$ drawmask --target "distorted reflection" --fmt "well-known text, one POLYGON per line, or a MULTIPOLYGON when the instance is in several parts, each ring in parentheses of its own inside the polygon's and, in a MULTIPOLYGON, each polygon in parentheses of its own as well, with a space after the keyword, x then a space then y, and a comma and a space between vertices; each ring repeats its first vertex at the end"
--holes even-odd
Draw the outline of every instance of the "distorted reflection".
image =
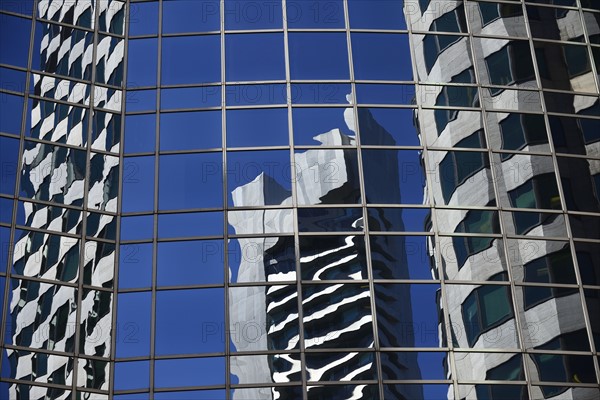
MULTIPOLYGON (((117 1, 68 2, 49 0, 39 0, 37 7, 37 17, 66 24, 37 23, 32 69, 63 77, 32 74, 33 93, 46 99, 33 99, 29 109, 30 119, 27 136, 52 142, 57 145, 26 141, 21 168, 21 196, 35 202, 19 202, 19 224, 31 229, 16 232, 12 271, 21 279, 12 279, 5 344, 25 347, 36 351, 6 349, 7 362, 3 363, 2 376, 45 384, 71 385, 76 376, 79 387, 108 391, 112 316, 112 292, 63 285, 65 283, 90 285, 100 288, 112 288, 115 262, 114 228, 119 177, 120 115, 103 111, 90 111, 74 104, 91 105, 115 111, 120 110, 121 90, 98 87, 93 96, 89 83, 73 82, 69 78, 90 81, 94 69, 96 82, 118 87, 122 84, 124 39, 100 35, 96 44, 92 39, 93 33, 75 29, 71 25, 93 28, 97 24, 101 31, 123 35, 125 3, 117 1), (92 360, 73 360, 73 353, 104 358, 92 360), (87 213, 87 227, 81 209, 84 205, 96 213, 87 213), (92 149, 117 153, 113 156, 88 151, 92 149), (49 350, 66 353, 66 357, 44 353, 49 350), (44 278, 47 282, 31 281, 26 278, 44 278), (82 241, 84 235, 93 240, 82 241)), ((6 398, 65 398, 71 394, 63 389, 39 386, 34 391, 23 385, 10 383, 6 398)))
MULTIPOLYGON (((309 350, 356 348, 364 349, 357 352, 307 353, 306 361, 307 379, 311 381, 377 380, 375 353, 363 351, 374 348, 374 324, 364 236, 364 219, 362 209, 343 205, 360 204, 361 199, 356 148, 355 115, 352 108, 334 108, 327 112, 329 122, 338 121, 345 124, 323 132, 312 132, 315 147, 305 150, 297 150, 294 156, 295 184, 298 204, 297 225, 300 232, 299 255, 295 255, 292 237, 284 235, 294 232, 295 214, 291 208, 235 210, 229 214, 230 233, 237 236, 229 242, 242 254, 241 259, 230 263, 232 283, 292 282, 275 286, 237 286, 229 288, 232 350, 237 352, 276 350, 280 352, 298 349, 300 339, 299 322, 303 324, 304 346, 309 350), (302 285, 301 305, 296 282, 298 278, 315 282, 302 285), (300 278, 295 266, 297 256, 300 261, 300 278), (304 317, 299 321, 299 304, 304 317), (250 325, 257 336, 249 335, 250 325), (331 207, 313 207, 331 203, 331 207), (268 237, 254 237, 257 233, 268 237), (321 284, 333 280, 332 284, 321 284)), ((231 365, 232 378, 237 383, 285 383, 299 380, 301 371, 299 353, 256 356, 234 356, 231 365)), ((233 206, 259 207, 266 205, 291 206, 293 194, 263 171, 251 181, 234 189, 232 193, 233 206)), ((378 296, 377 306, 389 310, 377 318, 382 334, 388 337, 399 336, 404 324, 412 324, 411 290, 407 285, 378 296), (398 309, 403 314, 401 320, 394 317, 398 309)), ((404 238, 395 236, 389 240, 381 241, 372 251, 380 276, 407 277, 409 273, 404 238)), ((372 399, 377 391, 375 385, 335 387, 334 393, 326 387, 310 386, 309 398, 372 399)), ((382 143, 394 145, 396 140, 374 118, 366 108, 359 111, 365 136, 382 143)), ((233 392, 233 399, 268 399, 287 398, 288 388, 275 387, 238 390, 233 392)), ((411 370, 410 376, 419 379, 421 373, 415 357, 389 357, 384 360, 384 369, 392 371, 411 370)), ((371 164, 379 163, 379 170, 396 171, 398 167, 398 152, 389 152, 383 157, 370 157, 371 164)), ((422 389, 417 385, 409 389, 394 385, 390 393, 398 398, 423 399, 422 389)), ((400 202, 400 178, 392 176, 385 190, 389 199, 400 202)), ((385 213, 372 213, 369 220, 376 226, 392 226, 385 213)), ((394 227, 402 226, 402 209, 394 213, 394 227)), ((402 346, 414 347, 414 338, 406 335, 402 346)))

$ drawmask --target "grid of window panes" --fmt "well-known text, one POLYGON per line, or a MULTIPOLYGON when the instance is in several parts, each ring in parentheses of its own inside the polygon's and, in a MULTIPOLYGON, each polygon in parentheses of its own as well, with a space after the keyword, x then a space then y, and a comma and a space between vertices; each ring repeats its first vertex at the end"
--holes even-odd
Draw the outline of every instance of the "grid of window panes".
POLYGON ((568 392, 575 398, 593 397, 598 390, 600 283, 600 115, 598 101, 599 7, 591 0, 540 2, 344 0, 234 1, 227 0, 93 1, 90 13, 61 1, 0 1, 1 164, 0 223, 4 330, 0 393, 41 394, 56 398, 172 399, 278 398, 335 399, 549 398, 568 392), (80 53, 83 60, 99 60, 85 69, 70 66, 80 53), (53 43, 46 35, 72 39, 72 43, 53 43))
POLYGON ((122 112, 123 67, 126 3, 119 1, 2 1, 0 5, 0 172, 0 304, 2 360, 0 390, 0 398, 108 398, 112 339, 114 286, 113 282, 116 251, 117 210, 122 112))

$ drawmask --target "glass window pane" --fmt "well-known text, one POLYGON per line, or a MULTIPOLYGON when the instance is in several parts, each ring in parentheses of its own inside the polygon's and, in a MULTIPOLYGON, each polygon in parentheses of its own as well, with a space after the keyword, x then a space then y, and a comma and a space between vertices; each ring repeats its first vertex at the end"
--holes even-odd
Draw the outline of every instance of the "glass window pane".
POLYGON ((147 86, 155 86, 157 77, 158 49, 158 40, 154 38, 144 39, 130 40, 128 43, 128 56, 127 87, 132 88, 147 86))
POLYGON ((419 146, 418 128, 416 125, 416 110, 412 109, 378 108, 358 108, 358 116, 361 144, 365 145, 406 146, 419 146))
POLYGON ((404 12, 401 2, 391 2, 387 0, 353 0, 348 3, 349 7, 350 25, 351 29, 406 29, 406 23, 404 19, 404 12))
POLYGON ((368 279, 365 249, 365 241, 363 236, 300 236, 300 264, 303 280, 354 280, 368 279))
POLYGON ((220 36, 216 35, 209 35, 205 36, 173 37, 163 38, 162 57, 162 84, 166 85, 177 84, 192 84, 197 83, 220 82, 220 36))
POLYGON ((0 101, 2 105, 2 115, 0 119, 0 132, 9 133, 17 135, 20 135, 24 101, 23 97, 1 92, 0 95, 0 101))
POLYGON ((17 171, 19 148, 19 141, 16 139, 0 136, 0 164, 2 173, 0 177, 0 193, 13 195, 15 188, 15 183, 17 171))
MULTIPOLYGON (((158 31, 158 2, 137 2, 130 5, 129 18, 129 36, 148 35, 155 35, 158 31)), ((166 18, 163 14, 163 20, 166 18)))
POLYGON ((218 31, 220 27, 220 9, 218 0, 207 0, 203 1, 191 0, 170 0, 168 1, 163 1, 163 33, 197 32, 218 31))
POLYGON ((233 110, 227 110, 227 142, 229 147, 242 147, 288 145, 289 140, 287 110, 286 108, 275 108, 271 109, 233 110))
POLYGON ((160 149, 163 151, 204 149, 219 148, 222 146, 221 133, 221 112, 217 111, 204 111, 200 112, 168 113, 161 113, 160 124, 160 149))
POLYGON ((340 141, 339 145, 347 145, 354 144, 354 114, 353 109, 332 107, 322 108, 315 108, 295 107, 292 114, 295 145, 310 145, 321 144, 328 132, 335 130, 339 130, 343 136, 347 136, 349 140, 344 140, 340 141))
POLYGON ((283 34, 228 34, 225 40, 226 62, 226 77, 227 81, 251 81, 274 80, 285 80, 284 49, 283 34))
POLYGON ((317 1, 291 0, 286 2, 287 21, 288 27, 292 29, 299 28, 314 28, 327 29, 344 28, 345 24, 344 19, 344 13, 343 0, 317 1))
POLYGON ((356 84, 357 100, 358 104, 380 104, 403 105, 410 105, 415 103, 416 96, 415 85, 373 84, 356 84))
POLYGON ((224 266, 223 268, 224 256, 223 242, 219 240, 207 240, 203 241, 169 242, 162 242, 158 244, 157 273, 157 285, 162 286, 191 285, 216 284, 223 283, 224 266))
MULTIPOLYGON (((361 197, 358 176, 356 151, 351 149, 313 149, 305 151, 296 150, 295 157, 296 181, 299 205, 328 204, 351 204, 360 202, 361 197)), ((332 131, 330 136, 332 141, 340 140, 341 133, 332 131)))
MULTIPOLYGON (((408 41, 408 35, 396 34, 387 34, 353 33, 351 38, 352 42, 352 54, 354 65, 354 71, 356 79, 369 80, 412 80, 412 64, 409 56, 410 52, 408 41)), ((374 9, 373 5, 370 6, 374 9)))
POLYGON ((159 215, 158 220, 158 224, 159 228, 158 232, 159 238, 197 237, 206 236, 223 236, 223 212, 204 212, 202 213, 170 214, 159 215))
MULTIPOLYGON (((23 67, 27 67, 31 26, 31 20, 10 15, 0 14, 0 48, 4 49, 0 55, 0 63, 13 65, 23 67), (6 49, 12 49, 7 52, 6 49)), ((33 67, 36 68, 35 64, 33 67)))
POLYGON ((364 227, 363 224, 363 214, 361 209, 357 208, 301 208, 297 210, 298 216, 298 230, 301 232, 322 232, 345 231, 362 231, 364 227))
POLYGON ((151 292, 141 292, 139 293, 122 293, 118 295, 117 308, 117 328, 116 355, 118 358, 142 356, 147 356, 150 354, 151 304, 151 292))
POLYGON ((288 150, 273 150, 271 151, 236 151, 227 153, 227 170, 229 199, 228 200, 229 205, 241 207, 248 206, 291 204, 291 165, 288 150))
POLYGON ((214 207, 223 208, 222 173, 222 153, 202 153, 197 154, 166 155, 160 156, 159 173, 159 209, 164 210, 209 208, 214 207))
POLYGON ((150 152, 154 152, 155 147, 156 125, 156 114, 145 114, 143 115, 128 115, 125 120, 124 149, 125 153, 150 152))
POLYGON ((189 109, 194 108, 217 107, 221 106, 221 86, 208 86, 206 87, 180 88, 165 89, 161 90, 161 109, 189 109))
POLYGON ((245 30, 268 29, 282 29, 282 7, 279 2, 267 1, 254 1, 250 2, 243 0, 225 0, 224 4, 225 30, 245 30))
POLYGON ((292 79, 349 79, 349 73, 347 47, 345 34, 341 33, 289 33, 290 70, 292 79))
POLYGON ((157 106, 156 94, 156 90, 137 90, 133 91, 126 91, 126 108, 128 112, 145 111, 152 111, 156 110, 157 106))
POLYGON ((151 243, 141 244, 121 245, 119 256, 119 288, 122 289, 150 287, 152 283, 152 265, 153 253, 152 244, 151 243))
POLYGON ((160 388, 198 386, 225 385, 225 359, 222 357, 212 357, 210 358, 176 359, 174 360, 157 360, 155 363, 155 387, 160 388))
POLYGON ((311 84, 307 83, 301 84, 293 84, 291 86, 291 100, 293 104, 340 104, 344 105, 352 102, 351 92, 352 92, 350 84, 338 83, 317 83, 311 84))
POLYGON ((151 239, 154 234, 154 219, 152 215, 148 215, 146 216, 124 217, 121 220, 121 240, 136 240, 151 239))
POLYGON ((293 236, 280 236, 278 237, 258 237, 230 239, 228 250, 229 273, 231 283, 254 282, 296 281, 296 262, 294 240, 293 236))
POLYGON ((123 166, 122 210, 125 213, 129 212, 152 211, 154 208, 154 165, 155 159, 152 155, 148 157, 133 157, 125 158, 123 166))
MULTIPOLYGON (((156 351, 158 355, 177 354, 214 353, 224 351, 224 296, 223 289, 215 288, 211 289, 179 290, 159 291, 156 296, 156 351)), ((158 379, 165 379, 165 376, 158 379)))
POLYGON ((149 361, 137 361, 135 362, 128 362, 116 363, 115 368, 115 382, 114 384, 115 390, 140 389, 149 388, 150 370, 149 361))

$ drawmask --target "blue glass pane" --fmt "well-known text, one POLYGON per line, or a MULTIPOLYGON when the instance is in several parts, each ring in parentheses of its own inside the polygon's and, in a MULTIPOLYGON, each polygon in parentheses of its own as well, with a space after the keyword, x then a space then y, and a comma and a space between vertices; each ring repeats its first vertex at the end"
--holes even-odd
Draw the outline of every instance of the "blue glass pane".
POLYGON ((175 150, 186 150, 201 149, 218 148, 222 147, 221 130, 222 123, 220 111, 204 111, 200 112, 168 113, 161 113, 160 124, 160 149, 164 151, 175 150))
POLYGON ((387 150, 363 150, 362 154, 365 179, 365 187, 367 202, 371 203, 408 204, 422 204, 424 196, 424 177, 422 172, 419 152, 408 150, 403 151, 387 150), (381 174, 381 171, 389 171, 385 174, 381 174))
MULTIPOLYGON (((11 199, 4 198, 0 198, 0 222, 2 222, 10 224, 12 219, 13 204, 13 200, 11 199)), ((2 266, 0 263, 0 270, 2 266)))
POLYGON ((358 104, 381 104, 406 105, 415 104, 416 100, 416 93, 414 85, 400 85, 364 84, 356 84, 357 100, 358 104))
POLYGON ((424 236, 377 236, 373 235, 370 237, 371 245, 371 252, 373 263, 373 276, 377 279, 432 279, 431 266, 427 250, 427 243, 428 237, 424 236))
MULTIPOLYGON (((7 227, 0 227, 0 271, 5 272, 7 267, 7 263, 9 258, 11 246, 10 245, 10 229, 7 227)), ((12 254, 11 256, 11 262, 12 260, 12 254)))
POLYGON ((220 82, 220 35, 209 35, 207 36, 173 37, 163 38, 162 59, 162 84, 166 85, 177 84, 185 84, 215 82, 220 82))
POLYGON ((209 358, 184 359, 168 360, 157 360, 155 366, 155 386, 159 388, 198 386, 221 385, 225 384, 225 359, 221 357, 213 357, 209 358))
POLYGON ((115 390, 139 389, 148 388, 149 386, 149 379, 150 375, 149 368, 149 361, 134 361, 136 362, 116 363, 115 368, 114 386, 115 390))
POLYGON ((258 105, 285 105, 287 102, 287 89, 285 84, 256 84, 254 85, 227 85, 225 94, 226 98, 226 105, 231 106, 258 105))
POLYGON ((151 307, 151 292, 141 292, 139 293, 123 293, 118 295, 117 306, 117 326, 116 355, 118 358, 142 356, 147 356, 150 352, 151 307))
POLYGON ((0 53, 0 63, 13 65, 27 68, 31 25, 31 20, 14 16, 4 14, 0 14, 0 49, 3 49, 0 53))
MULTIPOLYGON (((26 72, 2 67, 0 70, 0 88, 13 91, 21 92, 25 92, 25 86, 26 72)), ((4 96, 4 93, 0 95, 0 96, 4 96)))
POLYGON ((154 152, 155 147, 156 125, 156 114, 146 114, 142 115, 130 115, 125 118, 124 149, 124 153, 150 152, 154 152))
POLYGON ((272 1, 225 0, 224 5, 225 29, 230 30, 242 30, 273 29, 282 28, 282 10, 280 2, 272 1))
POLYGON ((227 143, 229 147, 271 146, 282 145, 288 145, 289 141, 288 127, 287 108, 274 108, 270 109, 236 110, 231 110, 227 112, 227 143))
POLYGON ((20 135, 23 110, 24 98, 20 96, 12 95, 5 93, 0 93, 0 103, 1 107, 0 122, 0 131, 2 132, 20 135))
POLYGON ((291 101, 295 104, 349 104, 353 101, 350 96, 352 90, 350 84, 322 83, 317 84, 291 84, 291 101))
POLYGON ((137 244, 123 245, 120 247, 119 260, 119 288, 121 289, 150 287, 152 282, 152 270, 153 248, 149 242, 144 244, 137 244))
POLYGON ((314 145, 322 142, 314 138, 335 129, 339 129, 344 135, 353 136, 355 135, 348 125, 354 126, 354 111, 350 108, 329 108, 294 108, 292 113, 294 136, 294 145, 314 145))
POLYGON ((15 189, 15 183, 17 171, 19 148, 19 141, 16 139, 5 137, 0 137, 0 193, 9 194, 13 194, 15 189))
MULTIPOLYGON (((404 18, 403 1, 375 0, 352 0, 348 1, 350 24, 351 29, 406 29, 406 22, 404 18)), ((410 8, 406 10, 410 13, 410 8)))
POLYGON ((128 58, 127 87, 132 88, 147 86, 155 86, 157 77, 158 41, 155 37, 148 39, 142 39, 130 40, 128 43, 128 58))
POLYGON ((169 0, 163 2, 163 33, 196 32, 218 31, 220 27, 219 21, 220 11, 218 0, 169 0))
POLYGON ((355 78, 365 80, 412 80, 412 67, 410 55, 410 50, 408 42, 408 35, 400 34, 381 34, 355 33, 351 36, 355 78))
POLYGON ((154 156, 140 157, 124 158, 123 173, 122 212, 129 212, 152 211, 154 208, 154 156))
POLYGON ((223 212, 205 212, 203 213, 171 214, 159 215, 159 238, 166 238, 189 237, 214 236, 223 236, 223 212))
POLYGON ((224 268, 224 249, 223 242, 219 240, 205 240, 203 241, 169 242, 162 242, 158 244, 157 277, 157 282, 159 286, 167 286, 203 284, 218 284, 223 282, 224 268))
POLYGON ((312 28, 329 29, 344 28, 345 24, 344 19, 344 9, 342 0, 315 1, 297 0, 286 1, 287 20, 288 28, 312 28))
POLYGON ((32 16, 33 10, 33 6, 34 0, 0 0, 0 10, 4 10, 29 16, 32 16))
POLYGON ((143 90, 129 91, 129 89, 126 93, 126 108, 127 112, 147 111, 151 111, 156 110, 156 90, 143 90))
MULTIPOLYGON (((148 35, 155 35, 158 31, 158 2, 137 2, 132 4, 131 2, 129 14, 129 36, 148 35)), ((163 24, 165 19, 163 14, 163 24)))
POLYGON ((225 44, 226 60, 226 81, 285 80, 284 47, 283 34, 278 34, 232 34, 226 35, 225 44))
POLYGON ((219 107, 221 104, 221 86, 210 86, 208 87, 182 88, 164 89, 161 92, 161 109, 182 109, 210 107, 219 107))
POLYGON ((346 37, 344 33, 289 33, 290 70, 292 79, 349 79, 348 55, 346 37))
POLYGON ((181 290, 159 291, 156 298, 156 351, 158 355, 208 353, 223 352, 225 348, 224 329, 224 291, 220 288, 212 289, 181 290))
POLYGON ((121 218, 121 240, 136 240, 151 239, 153 235, 154 218, 151 214, 146 216, 126 217, 121 218))
POLYGON ((278 205, 291 200, 291 167, 289 151, 285 150, 277 150, 273 151, 239 151, 227 153, 227 167, 228 191, 230 195, 228 200, 230 206, 273 205, 278 205))
POLYGON ((197 154, 165 155, 160 157, 159 170, 159 209, 164 210, 223 207, 222 168, 222 153, 201 153, 197 154))
POLYGON ((154 398, 156 400, 211 400, 222 399, 226 398, 225 390, 203 390, 201 391, 188 391, 166 392, 161 392, 155 393, 154 398))
POLYGON ((404 146, 419 146, 420 142, 418 136, 415 117, 416 110, 412 109, 384 108, 359 108, 358 113, 359 127, 361 144, 366 145, 380 145, 391 146, 395 145, 404 146))

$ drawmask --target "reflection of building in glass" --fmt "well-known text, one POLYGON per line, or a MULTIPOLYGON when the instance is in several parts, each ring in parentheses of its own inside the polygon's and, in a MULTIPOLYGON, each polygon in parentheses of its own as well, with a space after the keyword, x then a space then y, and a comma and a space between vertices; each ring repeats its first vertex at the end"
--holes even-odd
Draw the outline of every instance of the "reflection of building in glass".
MULTIPOLYGON (((590 351, 600 332, 594 311, 599 309, 597 295, 576 286, 583 284, 597 285, 600 260, 598 245, 570 240, 574 237, 598 237, 598 221, 571 214, 566 221, 564 211, 598 212, 600 164, 594 159, 558 157, 558 153, 598 156, 597 121, 577 117, 598 114, 598 97, 584 94, 597 92, 594 73, 586 46, 534 40, 538 38, 579 42, 584 36, 579 11, 530 5, 479 2, 443 7, 430 7, 427 13, 409 15, 412 29, 429 33, 413 35, 417 73, 422 85, 418 100, 423 107, 448 106, 456 109, 423 109, 419 116, 421 140, 432 148, 442 147, 449 150, 428 151, 424 160, 436 176, 428 187, 434 203, 442 206, 432 215, 440 235, 438 244, 429 243, 437 254, 435 269, 444 271, 447 279, 465 283, 445 285, 445 299, 452 344, 469 352, 454 353, 455 373, 459 380, 553 381, 583 383, 597 383, 593 358, 568 352, 590 351), (581 92, 581 95, 535 90, 539 82, 542 88, 581 92), (432 83, 461 83, 465 86, 436 86, 432 83), (482 113, 467 108, 482 106, 488 111, 482 113), (549 115, 544 112, 571 114, 575 117, 549 115), (461 35, 467 30, 479 36, 471 38, 461 35), (457 36, 439 35, 439 31, 454 32, 457 36), (478 90, 476 83, 493 86, 478 90), (500 352, 483 352, 487 349, 504 349, 500 352), (586 304, 590 313, 586 324, 586 304), (528 17, 530 33, 525 29, 528 17)), ((598 387, 539 386, 466 384, 458 386, 458 398, 499 399, 554 398, 589 399, 598 397, 598 387)), ((590 35, 598 35, 598 22, 592 24, 590 35)), ((428 2, 420 2, 422 10, 428 2)))
MULTIPOLYGON (((35 55, 32 68, 41 72, 32 74, 34 96, 31 107, 31 131, 26 134, 37 141, 25 141, 22 156, 20 191, 22 198, 32 200, 19 202, 22 229, 16 231, 12 275, 5 340, 7 362, 3 366, 2 376, 42 384, 74 385, 95 389, 108 389, 112 317, 112 289, 114 270, 115 244, 105 239, 114 239, 115 217, 117 206, 119 159, 105 152, 118 152, 120 137, 120 114, 84 108, 91 103, 98 108, 120 111, 121 92, 91 85, 89 81, 121 85, 124 41, 99 34, 98 43, 94 46, 94 33, 48 22, 36 24, 41 40, 40 53, 35 55), (86 241, 79 239, 85 230, 86 241), (84 357, 73 358, 74 353, 84 357)), ((63 24, 93 27, 95 23, 123 28, 124 3, 100 1, 59 2, 45 0, 37 3, 38 17, 63 24)), ((12 399, 63 399, 71 397, 71 392, 58 388, 11 384, 7 395, 12 399)))
MULTIPOLYGON (((338 283, 322 284, 334 280, 368 280, 364 235, 335 236, 331 235, 308 236, 300 235, 300 279, 316 284, 303 283, 301 307, 305 349, 313 351, 349 348, 370 349, 374 348, 370 290, 368 284, 338 283)), ((297 286, 288 284, 273 286, 252 286, 230 290, 230 325, 237 328, 231 339, 238 351, 278 350, 282 352, 299 349, 297 286), (251 323, 265 330, 259 339, 240 335, 243 326, 251 323)), ((295 166, 298 182, 298 202, 304 205, 353 203, 360 195, 355 152, 342 149, 312 149, 295 155, 295 166)), ((261 282, 296 281, 293 245, 289 246, 289 236, 262 238, 238 238, 243 255, 237 276, 239 282, 261 282)), ((382 286, 377 294, 378 329, 381 347, 414 347, 414 338, 406 333, 407 325, 413 325, 410 294, 382 286)), ((315 356, 310 353, 306 354, 306 372, 311 380, 368 380, 377 375, 374 352, 332 352, 315 356)), ((238 377, 239 383, 270 382, 282 383, 297 380, 302 370, 299 353, 286 355, 239 356, 232 359, 232 373, 238 377)), ((258 234, 267 235, 285 234, 294 231, 293 209, 238 211, 230 214, 229 223, 238 235, 258 234)), ((291 204, 290 193, 269 176, 263 173, 249 183, 235 189, 232 194, 235 207, 259 206, 276 203, 269 196, 275 196, 282 206, 291 204)), ((347 227, 360 233, 363 228, 362 214, 342 209, 301 209, 297 210, 300 231, 328 231, 327 225, 347 227)), ((393 252, 404 255, 404 260, 395 260, 388 247, 404 248, 404 238, 395 236, 373 244, 372 255, 378 277, 408 277, 405 250, 393 252)), ((399 353, 381 360, 385 375, 399 379, 421 379, 415 353, 399 353)), ((335 396, 339 398, 370 398, 376 394, 366 385, 357 385, 347 393, 338 387, 316 386, 307 389, 316 396, 335 396)), ((423 395, 420 385, 386 387, 386 395, 391 398, 420 399, 423 395)), ((323 146, 353 143, 355 139, 335 129, 315 137, 323 146)), ((272 394, 258 388, 239 393, 239 399, 265 399, 280 398, 282 388, 274 388, 272 394)), ((391 136, 375 121, 367 110, 362 111, 362 119, 368 119, 374 135, 378 135, 393 143, 391 136)), ((384 216, 372 215, 373 224, 387 224, 384 216)), ((375 160, 383 165, 398 165, 397 159, 375 160)), ((352 120, 352 113, 346 110, 346 120, 352 120)), ((400 194, 395 192, 396 200, 400 203, 400 194)))

